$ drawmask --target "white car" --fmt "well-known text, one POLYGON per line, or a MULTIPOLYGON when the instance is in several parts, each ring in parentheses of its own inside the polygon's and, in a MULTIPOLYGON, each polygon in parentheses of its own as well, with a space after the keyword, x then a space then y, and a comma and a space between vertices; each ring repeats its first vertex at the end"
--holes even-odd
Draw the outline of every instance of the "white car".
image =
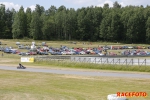
POLYGON ((64 51, 60 53, 63 55, 66 55, 67 53, 68 52, 64 51))
POLYGON ((80 55, 84 55, 87 54, 83 51, 79 52, 80 55))
POLYGON ((100 53, 97 54, 100 56, 104 56, 104 54, 100 53))
POLYGON ((133 47, 131 46, 129 46, 128 49, 133 49, 133 47))
POLYGON ((74 55, 76 53, 72 51, 68 51, 67 53, 66 51, 67 55, 74 55))

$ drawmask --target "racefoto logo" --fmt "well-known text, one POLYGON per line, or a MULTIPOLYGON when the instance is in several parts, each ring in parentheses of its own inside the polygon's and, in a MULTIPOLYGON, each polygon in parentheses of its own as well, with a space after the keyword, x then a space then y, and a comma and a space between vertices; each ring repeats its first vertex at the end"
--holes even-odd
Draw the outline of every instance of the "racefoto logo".
POLYGON ((129 97, 127 98, 136 97, 147 97, 149 95, 145 92, 117 92, 117 97, 129 97))

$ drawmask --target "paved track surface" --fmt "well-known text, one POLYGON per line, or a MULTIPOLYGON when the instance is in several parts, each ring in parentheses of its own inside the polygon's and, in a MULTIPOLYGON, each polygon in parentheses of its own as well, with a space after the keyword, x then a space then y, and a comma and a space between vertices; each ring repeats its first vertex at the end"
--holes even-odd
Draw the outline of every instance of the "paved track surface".
POLYGON ((150 74, 145 74, 129 73, 113 72, 102 72, 98 71, 100 72, 96 71, 80 71, 74 70, 58 69, 48 69, 34 68, 18 69, 15 67, 0 66, 0 69, 5 70, 21 71, 32 72, 38 72, 47 73, 60 74, 75 75, 90 76, 100 76, 115 77, 134 78, 146 78, 150 79, 150 74))

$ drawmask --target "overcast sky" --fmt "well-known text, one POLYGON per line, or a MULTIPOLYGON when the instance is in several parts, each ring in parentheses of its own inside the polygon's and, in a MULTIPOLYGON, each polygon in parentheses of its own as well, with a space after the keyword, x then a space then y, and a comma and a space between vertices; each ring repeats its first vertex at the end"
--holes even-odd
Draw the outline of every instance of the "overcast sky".
POLYGON ((91 6, 91 5, 95 6, 99 6, 104 7, 102 6, 106 3, 109 3, 109 6, 112 7, 113 3, 116 1, 123 6, 132 5, 138 6, 140 5, 147 6, 145 5, 150 5, 150 0, 0 0, 0 4, 5 4, 6 8, 15 8, 17 10, 21 7, 19 6, 23 6, 26 10, 27 7, 29 7, 33 10, 34 9, 36 4, 39 4, 40 6, 44 6, 44 7, 46 10, 52 5, 56 6, 57 8, 61 6, 62 5, 63 5, 67 8, 75 8, 75 9, 83 7, 91 6))

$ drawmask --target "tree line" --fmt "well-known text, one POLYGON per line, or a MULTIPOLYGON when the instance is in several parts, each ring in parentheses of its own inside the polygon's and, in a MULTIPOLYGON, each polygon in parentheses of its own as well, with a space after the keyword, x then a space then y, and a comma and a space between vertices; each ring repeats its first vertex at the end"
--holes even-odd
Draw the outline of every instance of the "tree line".
POLYGON ((102 7, 93 7, 95 6, 85 7, 79 8, 75 10, 74 8, 67 8, 63 5, 59 7, 58 8, 52 5, 51 5, 49 9, 47 10, 46 11, 44 7, 37 4, 35 10, 32 11, 29 7, 28 9, 27 7, 26 12, 23 6, 20 7, 19 12, 14 9, 6 9, 4 4, 0 4, 0 38, 3 39, 18 39, 27 38, 37 40, 69 40, 92 41, 109 41, 113 42, 136 43, 150 43, 150 6, 143 7, 142 5, 140 6, 133 6, 131 5, 123 7, 116 1, 115 3, 114 1, 113 7, 109 7, 109 4, 104 4, 104 6, 102 7))

